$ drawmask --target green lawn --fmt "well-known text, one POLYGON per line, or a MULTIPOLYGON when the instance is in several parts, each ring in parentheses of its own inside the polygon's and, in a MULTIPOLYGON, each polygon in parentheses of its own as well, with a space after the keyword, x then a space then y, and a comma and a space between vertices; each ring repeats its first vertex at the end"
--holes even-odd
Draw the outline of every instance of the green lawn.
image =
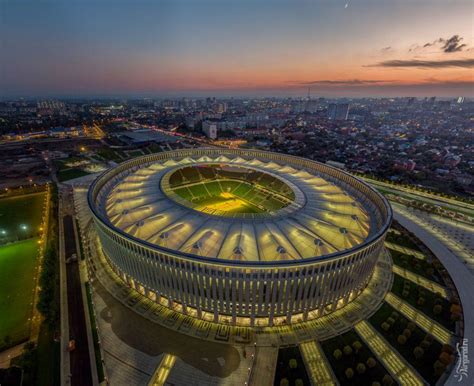
POLYGON ((0 247, 0 350, 7 342, 9 346, 16 342, 20 342, 28 339, 30 331, 28 318, 32 316, 32 310, 33 292, 35 285, 34 275, 37 263, 38 247, 37 238, 27 240, 18 242, 0 247))
POLYGON ((89 174, 91 174, 81 169, 65 169, 58 172, 58 180, 61 182, 73 179, 84 176, 89 174))
POLYGON ((38 236, 39 230, 41 224, 45 192, 31 194, 0 199, 0 244, 38 236))

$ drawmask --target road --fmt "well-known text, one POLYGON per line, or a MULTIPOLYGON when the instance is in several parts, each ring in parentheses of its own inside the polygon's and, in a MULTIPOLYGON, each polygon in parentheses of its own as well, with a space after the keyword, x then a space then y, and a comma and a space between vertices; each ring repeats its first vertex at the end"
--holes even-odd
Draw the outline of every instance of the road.
MULTIPOLYGON (((80 275, 78 261, 66 264, 67 289, 68 299, 69 338, 75 340, 76 344, 76 349, 70 353, 71 385, 75 386, 92 385, 92 377, 87 334, 85 313, 83 304, 80 275)), ((66 215, 63 219, 64 230, 65 254, 66 260, 77 251, 74 229, 73 218, 71 215, 66 215)))

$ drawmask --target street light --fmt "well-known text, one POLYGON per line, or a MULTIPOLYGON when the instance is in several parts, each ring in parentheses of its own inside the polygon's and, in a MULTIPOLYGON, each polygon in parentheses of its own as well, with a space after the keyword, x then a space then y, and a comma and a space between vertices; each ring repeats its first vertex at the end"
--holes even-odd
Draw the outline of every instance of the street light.
POLYGON ((22 230, 27 230, 28 229, 27 225, 23 224, 20 226, 22 230))

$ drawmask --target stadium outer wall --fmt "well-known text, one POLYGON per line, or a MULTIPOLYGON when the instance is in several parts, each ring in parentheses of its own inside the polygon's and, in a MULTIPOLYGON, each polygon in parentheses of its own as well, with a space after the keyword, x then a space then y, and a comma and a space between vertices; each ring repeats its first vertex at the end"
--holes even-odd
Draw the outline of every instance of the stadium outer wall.
POLYGON ((316 318, 339 309, 357 297, 368 284, 379 256, 383 252, 384 240, 392 219, 392 210, 386 199, 367 184, 341 170, 303 158, 256 150, 226 149, 192 149, 166 152, 136 158, 125 162, 99 176, 90 187, 88 194, 88 202, 104 254, 111 267, 127 284, 154 301, 183 314, 210 321, 246 326, 271 326, 286 323, 294 323, 316 318), (269 262, 235 261, 209 258, 173 251, 136 238, 115 227, 98 208, 97 201, 102 189, 111 183, 114 178, 126 170, 157 161, 206 156, 230 155, 250 159, 256 158, 293 165, 323 173, 326 179, 333 180, 351 191, 360 193, 376 214, 377 231, 363 243, 351 249, 329 255, 295 261, 277 261, 269 262))

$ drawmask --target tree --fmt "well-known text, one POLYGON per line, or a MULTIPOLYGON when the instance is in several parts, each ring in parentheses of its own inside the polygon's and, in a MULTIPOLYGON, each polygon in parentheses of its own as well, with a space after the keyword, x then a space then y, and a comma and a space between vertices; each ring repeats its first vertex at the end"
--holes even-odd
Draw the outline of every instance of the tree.
POLYGON ((414 348, 413 353, 416 359, 421 359, 423 357, 424 353, 424 349, 422 347, 418 346, 414 348))
POLYGON ((447 366, 440 361, 438 360, 434 363, 433 367, 436 375, 441 375, 444 371, 446 367, 447 366))
POLYGON ((426 341, 426 337, 425 340, 424 340, 420 343, 420 347, 425 350, 426 350, 431 346, 431 342, 427 340, 426 341))
POLYGON ((403 334, 408 340, 411 337, 412 331, 407 328, 405 330, 404 328, 403 334))
POLYGON ((351 347, 348 345, 346 345, 343 349, 344 354, 347 356, 351 355, 353 351, 351 347))
POLYGON ((392 377, 388 374, 387 374, 383 377, 382 381, 383 385, 386 386, 391 386, 394 382, 392 377))
POLYGON ((421 306, 425 304, 425 298, 423 297, 419 297, 417 300, 417 304, 421 306))
POLYGON ((362 345, 360 341, 357 340, 353 342, 352 346, 356 353, 358 353, 363 346, 362 345))
POLYGON ((375 359, 373 357, 369 357, 366 362, 366 363, 369 368, 373 368, 375 367, 377 363, 375 359))
POLYGON ((406 343, 407 339, 404 335, 399 335, 397 339, 397 341, 400 345, 404 345, 406 343))
POLYGON ((299 378, 295 380, 295 386, 304 386, 304 383, 302 379, 300 378, 299 378))
POLYGON ((428 333, 425 336, 424 340, 429 341, 427 342, 432 343, 434 339, 433 335, 432 335, 428 333))
POLYGON ((280 386, 289 386, 290 384, 288 379, 286 378, 282 378, 280 381, 280 386))
POLYGON ((336 349, 335 351, 334 349, 333 355, 336 360, 339 360, 342 356, 342 351, 340 349, 336 349))
POLYGON ((356 367, 356 370, 358 374, 362 374, 365 373, 366 369, 366 366, 362 363, 358 363, 356 367))
POLYGON ((373 382, 372 382, 371 386, 381 386, 380 382, 375 381, 373 382))
POLYGON ((439 315, 443 311, 443 307, 439 304, 436 304, 433 308, 433 312, 435 315, 439 315))
POLYGON ((448 365, 453 362, 454 358, 454 356, 446 352, 442 352, 439 356, 439 361, 443 363, 443 364, 447 366, 448 365))
POLYGON ((352 368, 348 368, 345 370, 345 374, 348 379, 349 379, 353 378, 354 374, 354 372, 352 368))
POLYGON ((416 328, 416 324, 412 322, 410 322, 407 324, 407 328, 411 331, 413 332, 416 328))
POLYGON ((448 344, 443 344, 442 348, 442 352, 445 352, 449 354, 453 354, 454 352, 454 350, 452 346, 448 344))
POLYGON ((292 369, 296 369, 298 366, 297 360, 293 358, 289 360, 289 367, 292 369))
POLYGON ((391 327, 390 324, 389 324, 385 322, 384 321, 381 325, 381 327, 384 331, 388 331, 390 328, 391 327))

